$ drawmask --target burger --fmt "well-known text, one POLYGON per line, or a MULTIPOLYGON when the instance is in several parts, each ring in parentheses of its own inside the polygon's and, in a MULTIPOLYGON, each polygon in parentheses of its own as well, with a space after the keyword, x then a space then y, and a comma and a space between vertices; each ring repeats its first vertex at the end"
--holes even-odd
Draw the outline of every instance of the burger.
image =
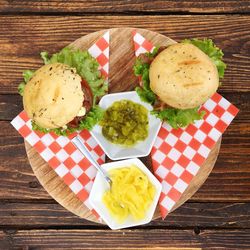
POLYGON ((222 60, 223 54, 221 50, 209 39, 200 40, 196 39, 186 40, 180 43, 173 44, 167 47, 155 48, 152 53, 141 54, 138 58, 134 67, 134 73, 141 78, 141 86, 137 87, 136 90, 141 99, 153 105, 153 109, 152 113, 162 120, 167 122, 174 128, 184 127, 202 118, 206 112, 199 110, 201 105, 209 99, 217 90, 220 85, 220 79, 223 78, 226 65, 222 60))
POLYGON ((98 69, 98 62, 86 51, 74 50, 71 48, 64 48, 62 51, 49 58, 48 54, 44 52, 41 54, 45 64, 36 71, 24 71, 24 82, 19 85, 19 91, 23 98, 23 106, 28 116, 32 121, 32 128, 46 133, 52 131, 59 135, 65 135, 74 131, 86 129, 91 130, 94 125, 102 118, 103 112, 101 108, 96 104, 98 99, 107 91, 107 85, 98 69))

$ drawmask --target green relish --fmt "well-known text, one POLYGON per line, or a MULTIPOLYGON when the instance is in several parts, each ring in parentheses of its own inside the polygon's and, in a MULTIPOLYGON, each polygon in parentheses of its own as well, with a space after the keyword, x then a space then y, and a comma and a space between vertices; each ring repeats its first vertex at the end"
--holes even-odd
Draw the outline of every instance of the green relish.
POLYGON ((148 135, 148 128, 149 124, 148 117, 148 110, 143 106, 137 103, 133 102, 129 100, 120 100, 122 101, 117 101, 112 104, 105 112, 103 118, 100 122, 100 126, 102 126, 102 133, 105 138, 111 142, 115 144, 119 144, 125 146, 132 146, 138 142, 146 139, 148 135))

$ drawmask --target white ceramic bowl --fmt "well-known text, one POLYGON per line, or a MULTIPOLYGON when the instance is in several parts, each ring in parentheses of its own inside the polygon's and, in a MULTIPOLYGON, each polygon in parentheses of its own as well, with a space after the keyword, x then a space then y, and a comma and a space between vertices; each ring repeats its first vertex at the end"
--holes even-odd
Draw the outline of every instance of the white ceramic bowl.
POLYGON ((141 101, 139 97, 135 91, 129 92, 124 92, 105 95, 100 101, 99 104, 101 108, 106 109, 110 106, 116 101, 124 100, 124 99, 133 101, 142 105, 149 111, 149 133, 147 138, 143 141, 138 142, 138 143, 131 147, 124 147, 117 144, 114 144, 107 140, 102 134, 102 126, 97 125, 92 129, 91 133, 92 135, 101 147, 105 153, 110 159, 115 160, 125 159, 130 158, 147 156, 150 153, 155 140, 161 126, 161 120, 150 114, 151 109, 152 111, 152 106, 149 104, 141 101))
POLYGON ((93 185, 91 191, 89 198, 89 201, 92 206, 106 223, 111 229, 119 229, 124 228, 141 225, 149 223, 152 219, 159 199, 162 187, 161 183, 157 179, 139 159, 136 158, 114 162, 108 163, 102 165, 103 168, 108 171, 108 170, 120 168, 134 164, 146 174, 150 181, 154 186, 156 191, 154 198, 151 205, 146 213, 146 217, 136 222, 130 215, 122 224, 117 223, 115 219, 111 216, 107 208, 102 201, 102 198, 105 192, 105 191, 109 189, 109 185, 100 173, 98 172, 93 185))

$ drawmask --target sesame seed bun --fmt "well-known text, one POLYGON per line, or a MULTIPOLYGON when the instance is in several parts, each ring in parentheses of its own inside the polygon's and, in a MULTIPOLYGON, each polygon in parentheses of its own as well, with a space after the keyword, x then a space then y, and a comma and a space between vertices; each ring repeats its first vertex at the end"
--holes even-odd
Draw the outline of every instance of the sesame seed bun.
POLYGON ((36 71, 34 75, 26 85, 24 90, 23 101, 24 109, 32 120, 38 125, 44 128, 50 129, 62 127, 74 119, 82 107, 84 96, 81 87, 81 77, 77 74, 75 69, 60 63, 46 64, 36 71))
POLYGON ((152 90, 160 99, 162 101, 174 108, 183 109, 195 108, 202 104, 215 93, 219 85, 219 78, 217 69, 215 65, 205 53, 195 46, 191 44, 179 43, 170 46, 158 54, 151 64, 149 72, 150 86, 152 90))

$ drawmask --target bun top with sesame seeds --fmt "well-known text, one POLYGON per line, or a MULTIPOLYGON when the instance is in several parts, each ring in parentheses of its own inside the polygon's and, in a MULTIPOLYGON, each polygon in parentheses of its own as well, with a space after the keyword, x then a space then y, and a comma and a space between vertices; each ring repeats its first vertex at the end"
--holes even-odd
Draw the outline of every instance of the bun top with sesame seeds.
POLYGON ((38 125, 44 128, 50 129, 62 127, 74 119, 77 115, 82 107, 84 99, 84 95, 81 86, 81 77, 77 74, 75 69, 70 67, 67 65, 59 63, 54 63, 45 65, 38 69, 26 85, 24 90, 23 99, 24 109, 27 113, 30 119, 31 119, 38 125))
POLYGON ((157 55, 151 64, 149 72, 150 86, 152 90, 163 102, 172 107, 180 109, 188 109, 197 107, 202 104, 215 93, 219 85, 219 78, 217 69, 215 65, 205 53, 195 46, 191 44, 177 43, 178 44, 171 45, 157 55))

